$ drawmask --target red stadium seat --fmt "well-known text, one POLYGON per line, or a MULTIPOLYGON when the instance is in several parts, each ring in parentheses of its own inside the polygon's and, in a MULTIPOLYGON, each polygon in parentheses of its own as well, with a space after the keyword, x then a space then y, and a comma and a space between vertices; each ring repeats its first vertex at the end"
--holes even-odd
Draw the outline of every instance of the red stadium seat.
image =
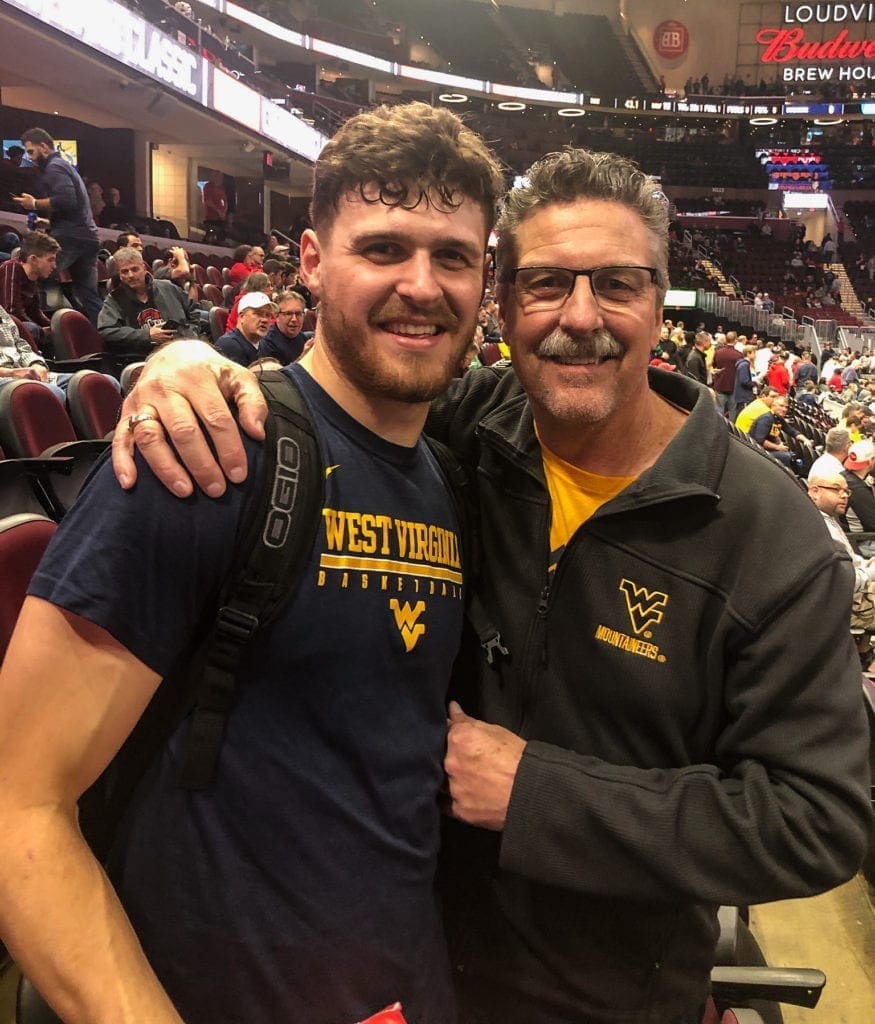
POLYGON ((75 429, 64 407, 51 391, 35 381, 17 380, 0 387, 0 443, 8 456, 17 458, 38 457, 50 447, 65 442, 76 440, 75 429))
POLYGON ((118 422, 122 401, 118 386, 103 374, 88 370, 83 370, 73 375, 68 384, 67 399, 70 417, 77 435, 81 439, 103 439, 114 430, 118 422))
POLYGON ((56 523, 44 516, 31 513, 24 513, 0 519, 0 577, 3 581, 3 586, 0 590, 0 663, 4 657, 32 575, 56 529, 56 523))

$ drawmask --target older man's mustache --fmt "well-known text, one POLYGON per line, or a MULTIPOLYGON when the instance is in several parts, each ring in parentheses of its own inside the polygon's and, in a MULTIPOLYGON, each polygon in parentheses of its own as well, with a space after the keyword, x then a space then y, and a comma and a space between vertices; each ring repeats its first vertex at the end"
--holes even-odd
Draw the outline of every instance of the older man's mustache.
POLYGON ((540 343, 536 350, 538 357, 555 359, 565 362, 587 364, 615 358, 623 358, 624 347, 605 329, 598 329, 583 335, 572 336, 558 327, 540 343))

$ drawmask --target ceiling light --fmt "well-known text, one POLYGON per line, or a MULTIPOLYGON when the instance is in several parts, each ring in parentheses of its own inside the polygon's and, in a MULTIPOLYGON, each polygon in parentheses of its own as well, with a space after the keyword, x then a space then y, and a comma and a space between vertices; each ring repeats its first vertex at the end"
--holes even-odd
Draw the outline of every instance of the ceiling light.
POLYGON ((843 118, 840 117, 836 118, 818 118, 814 119, 814 124, 820 126, 830 126, 843 123, 843 118))
POLYGON ((526 109, 526 104, 518 101, 504 101, 497 104, 497 108, 504 111, 522 111, 526 109))
POLYGON ((561 108, 557 110, 558 116, 570 118, 584 116, 586 112, 585 110, 580 108, 569 107, 567 108, 561 108))
POLYGON ((443 93, 438 96, 439 100, 445 103, 458 104, 465 103, 469 99, 465 95, 457 93, 443 93))
POLYGON ((777 124, 777 118, 771 117, 753 117, 749 119, 751 125, 760 126, 769 126, 777 124))

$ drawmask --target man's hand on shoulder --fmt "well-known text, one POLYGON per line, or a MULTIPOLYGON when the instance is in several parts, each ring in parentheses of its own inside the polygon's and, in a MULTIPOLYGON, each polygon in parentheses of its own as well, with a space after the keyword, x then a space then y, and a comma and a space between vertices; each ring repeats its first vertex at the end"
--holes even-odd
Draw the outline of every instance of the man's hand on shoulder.
POLYGON ((266 408, 256 377, 248 370, 228 360, 204 342, 186 339, 167 344, 150 357, 137 383, 124 402, 120 422, 113 441, 113 467, 122 488, 132 488, 137 477, 133 454, 135 444, 163 485, 182 498, 193 493, 192 479, 210 497, 219 497, 226 489, 225 477, 236 483, 246 478, 247 462, 238 426, 228 407, 229 400, 238 406, 240 427, 257 440, 263 439, 266 408), (205 430, 216 450, 215 458, 205 435, 205 430))
POLYGON ((457 702, 451 702, 449 708, 447 748, 445 768, 448 777, 451 801, 450 809, 453 816, 470 824, 497 831, 504 828, 511 793, 520 761, 526 745, 525 740, 505 728, 468 717, 457 702))

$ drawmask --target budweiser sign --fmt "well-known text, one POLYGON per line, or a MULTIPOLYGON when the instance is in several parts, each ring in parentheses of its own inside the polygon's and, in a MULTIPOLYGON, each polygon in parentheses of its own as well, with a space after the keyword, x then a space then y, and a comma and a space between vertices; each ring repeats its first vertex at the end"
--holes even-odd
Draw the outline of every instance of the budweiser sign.
POLYGON ((875 58, 875 40, 848 40, 848 29, 841 29, 832 38, 825 40, 806 40, 804 28, 770 28, 759 29, 756 38, 757 42, 766 47, 761 58, 762 63, 783 63, 802 60, 851 60, 862 59, 869 60, 875 58))

